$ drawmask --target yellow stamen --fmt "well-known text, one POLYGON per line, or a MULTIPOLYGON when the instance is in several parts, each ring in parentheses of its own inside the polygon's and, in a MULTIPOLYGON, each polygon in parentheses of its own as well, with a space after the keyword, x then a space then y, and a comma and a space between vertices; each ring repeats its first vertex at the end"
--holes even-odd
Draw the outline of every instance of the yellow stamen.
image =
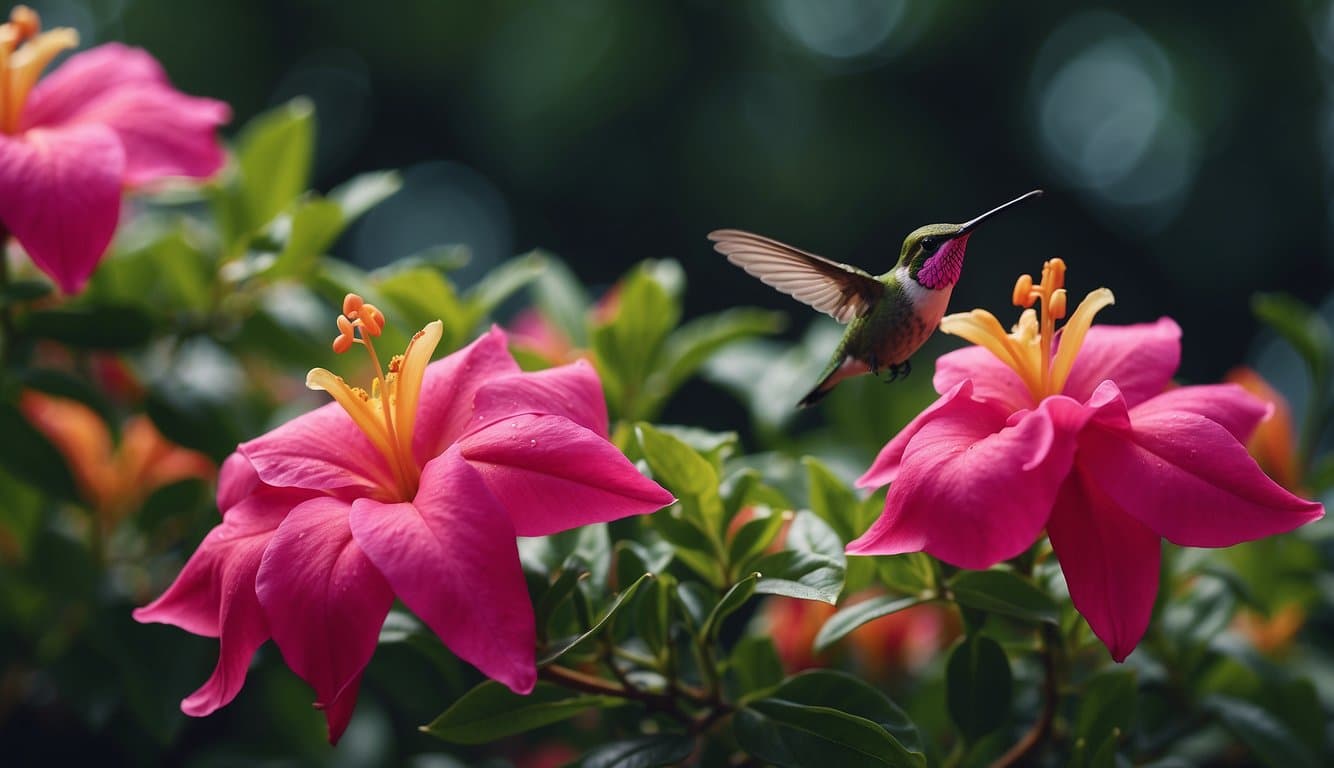
POLYGON ((1066 316, 1067 296, 1064 286, 1066 265, 1057 257, 1044 263, 1041 282, 1035 285, 1030 275, 1023 275, 1017 280, 1012 297, 1014 305, 1026 308, 1012 332, 1007 334, 993 314, 980 309, 944 317, 939 325, 943 332, 959 336, 990 351, 1018 374, 1036 403, 1047 396, 1062 393, 1079 349, 1097 312, 1114 302, 1113 294, 1105 288, 1096 289, 1083 300, 1063 327, 1059 350, 1052 354, 1056 334, 1055 321, 1066 316))
POLYGON ((12 134, 18 131, 23 107, 29 94, 45 67, 62 51, 76 47, 79 41, 77 32, 70 28, 56 28, 42 34, 39 15, 25 6, 16 6, 11 12, 9 23, 0 24, 0 132, 12 134))
POLYGON ((348 294, 337 322, 340 333, 333 343, 334 352, 342 353, 358 343, 366 349, 376 372, 372 393, 350 386, 341 378, 320 367, 308 372, 307 385, 310 389, 327 391, 344 409, 384 458, 393 474, 399 500, 408 501, 415 496, 421 472, 412 454, 412 440, 422 381, 426 367, 442 335, 442 323, 436 320, 413 336, 404 355, 392 358, 387 373, 382 367, 371 340, 381 335, 385 321, 383 313, 354 294, 348 294))

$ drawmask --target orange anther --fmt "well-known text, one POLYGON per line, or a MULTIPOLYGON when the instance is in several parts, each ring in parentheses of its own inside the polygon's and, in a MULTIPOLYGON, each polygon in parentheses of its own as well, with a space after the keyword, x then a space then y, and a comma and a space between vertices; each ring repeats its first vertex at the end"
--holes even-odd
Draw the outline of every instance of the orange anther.
POLYGON ((359 311, 365 302, 358 294, 352 293, 348 293, 344 299, 342 307, 342 312, 344 316, 353 317, 359 311))
POLYGON ((1066 314, 1066 306, 1067 302, 1065 289, 1062 288, 1055 291, 1048 301, 1046 312, 1052 317, 1056 319, 1064 318, 1066 314))
POLYGON ((332 341, 332 348, 335 353, 341 354, 349 350, 354 343, 352 338, 347 335, 339 335, 332 341))
POLYGON ((12 24, 19 41, 28 39, 38 34, 41 28, 40 16, 28 6, 20 5, 12 9, 9 23, 12 24))
POLYGON ((1023 274, 1017 280, 1014 288, 1013 297, 1013 305, 1027 308, 1033 305, 1035 298, 1033 294, 1033 284, 1032 277, 1027 274, 1023 274))
POLYGON ((390 374, 397 374, 401 369, 404 359, 404 355, 398 354, 393 356, 389 362, 387 369, 390 374))
POLYGON ((1064 279, 1066 271, 1066 266, 1063 260, 1059 258, 1053 258, 1044 263, 1043 276, 1043 287, 1048 291, 1054 291, 1064 287, 1064 279))
POLYGON ((381 335, 385 322, 385 317, 374 305, 368 304, 363 304, 358 313, 358 318, 362 324, 363 332, 373 337, 377 337, 381 335))

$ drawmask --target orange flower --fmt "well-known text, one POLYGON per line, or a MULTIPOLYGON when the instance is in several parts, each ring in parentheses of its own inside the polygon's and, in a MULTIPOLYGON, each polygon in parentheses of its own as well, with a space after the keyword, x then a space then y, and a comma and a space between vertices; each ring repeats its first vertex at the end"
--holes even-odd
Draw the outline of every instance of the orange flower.
POLYGON ((146 416, 136 414, 124 423, 119 444, 113 444, 112 436, 101 418, 89 407, 76 401, 26 390, 20 398, 20 407, 28 420, 52 442, 66 460, 83 499, 96 513, 102 524, 109 528, 142 505, 156 489, 185 478, 211 479, 215 472, 215 465, 204 455, 175 445, 162 436, 146 416))
MULTIPOLYGON (((876 678, 892 677, 921 668, 958 635, 959 629, 950 610, 936 604, 924 604, 868 622, 852 632, 847 639, 853 658, 862 671, 876 678)), ((768 633, 785 668, 791 673, 823 665, 838 653, 838 648, 817 655, 811 646, 822 625, 835 613, 835 607, 821 602, 774 597, 765 604, 762 616, 768 633)), ((870 590, 850 598, 848 605, 876 596, 876 591, 870 590)))
POLYGON ((1285 398, 1276 390, 1256 371, 1248 367, 1240 366, 1228 372, 1224 379, 1239 386, 1272 406, 1272 414, 1259 425, 1245 446, 1264 472, 1285 488, 1295 492, 1300 490, 1301 478, 1296 456, 1296 439, 1291 410, 1285 398))
POLYGON ((1272 655, 1283 655, 1292 644, 1294 638, 1305 622, 1305 612, 1299 604, 1289 603, 1275 610, 1267 617, 1253 610, 1244 609, 1237 614, 1232 624, 1232 629, 1245 637, 1261 652, 1272 655))

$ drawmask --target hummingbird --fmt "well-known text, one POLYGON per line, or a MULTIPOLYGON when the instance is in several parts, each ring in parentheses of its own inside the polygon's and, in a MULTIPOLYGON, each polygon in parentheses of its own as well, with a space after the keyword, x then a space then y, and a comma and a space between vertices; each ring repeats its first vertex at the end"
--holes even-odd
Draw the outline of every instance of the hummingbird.
POLYGON ((897 263, 891 270, 878 276, 759 235, 735 229, 714 230, 708 236, 717 251, 761 281, 829 315, 848 326, 817 385, 798 402, 802 408, 815 404, 845 378, 889 369, 891 381, 911 373, 910 358, 937 328, 961 273, 967 242, 974 229, 985 220, 1027 199, 1040 196, 1043 190, 1033 190, 961 224, 930 224, 914 230, 904 240, 897 263))

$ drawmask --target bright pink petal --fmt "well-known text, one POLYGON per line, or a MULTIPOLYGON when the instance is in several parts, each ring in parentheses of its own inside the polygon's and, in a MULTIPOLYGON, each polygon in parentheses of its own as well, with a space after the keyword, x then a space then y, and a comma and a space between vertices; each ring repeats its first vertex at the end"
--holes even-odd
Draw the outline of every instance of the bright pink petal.
POLYGON ((505 377, 484 385, 476 392, 474 424, 483 426, 519 414, 546 414, 563 416, 603 437, 608 434, 608 415, 601 383, 595 370, 587 361, 580 360, 573 363, 533 373, 523 373, 505 377))
POLYGON ((1182 387, 1166 391, 1139 404, 1131 412, 1132 420, 1136 421, 1154 414, 1162 414, 1173 411, 1193 413, 1207 418, 1224 427, 1234 438, 1243 443, 1248 440, 1256 428, 1273 410, 1271 406, 1236 384, 1211 385, 1182 387))
POLYGON ((1017 416, 1009 426, 1011 411, 996 402, 971 399, 971 383, 964 381, 956 398, 913 436, 904 452, 900 472, 888 495, 884 512, 867 533, 847 546, 849 554, 897 554, 922 550, 959 567, 981 569, 1019 554, 1035 541, 1046 522, 1058 489, 1072 463, 1076 433, 1096 411, 1066 398, 1047 398, 1039 409, 1017 416))
POLYGON ((970 383, 967 388, 969 394, 961 394, 964 379, 961 379, 950 388, 942 392, 942 396, 911 421, 884 446, 868 469, 855 483, 856 487, 866 489, 883 487, 893 482, 898 475, 904 451, 914 436, 943 410, 947 411, 955 400, 961 397, 969 397, 975 385, 970 383))
POLYGON ((23 129, 46 126, 104 125, 114 130, 125 151, 124 183, 133 186, 167 176, 209 177, 222 167, 225 156, 215 130, 230 118, 230 108, 223 102, 184 95, 171 87, 157 62, 145 51, 110 43, 76 55, 37 84, 24 108, 23 129))
POLYGON ((1323 505, 1296 497, 1269 479, 1228 429, 1204 416, 1181 410, 1143 411, 1136 410, 1131 432, 1090 428, 1079 437, 1080 464, 1090 479, 1120 507, 1166 539, 1183 546, 1220 547, 1292 530, 1323 515, 1323 505))
POLYGON ((304 488, 321 491, 345 490, 352 495, 376 495, 383 489, 395 487, 393 477, 383 458, 338 403, 329 403, 291 420, 271 431, 239 446, 238 450, 252 465, 260 480, 271 486, 304 488))
POLYGON ((452 449, 425 466, 418 495, 411 503, 386 504, 363 498, 353 503, 350 521, 355 540, 385 576, 400 599, 424 621, 454 653, 490 677, 525 695, 535 686, 535 619, 519 561, 514 529, 506 513, 476 471, 452 449))
POLYGON ((117 226, 121 200, 121 181, 125 167, 125 153, 115 133, 105 126, 83 125, 51 129, 37 129, 15 136, 0 135, 0 222, 13 234, 36 265, 69 294, 80 291, 106 251, 117 226))
POLYGON ((1160 560, 1160 537, 1119 507, 1104 493, 1084 480, 1077 467, 1062 487, 1047 527, 1053 549, 1061 565, 1074 605, 1109 651, 1115 661, 1120 662, 1135 648, 1149 624, 1158 587, 1160 560))
POLYGON ((933 385, 937 392, 943 395, 965 379, 973 381, 973 398, 996 400, 1015 410, 1034 407, 1032 395, 1017 374, 986 348, 978 346, 968 346, 941 356, 937 359, 933 385))
POLYGON ((220 638, 219 661, 210 679, 197 691, 182 702, 182 711, 193 716, 204 716, 229 703, 242 688, 250 662, 257 648, 269 637, 269 625, 256 597, 255 582, 263 553, 287 511, 306 497, 290 491, 271 491, 255 495, 232 506, 224 522, 210 531, 174 582, 156 601, 134 611, 136 621, 168 623, 196 634, 220 638))
POLYGON ((1114 380, 1131 408, 1164 391, 1179 366, 1181 329, 1171 318, 1162 318, 1155 323, 1120 326, 1096 325, 1091 327, 1078 353, 1062 393, 1079 401, 1087 399, 1103 380, 1114 380))
POLYGON ((419 464, 423 465, 442 453, 466 431, 481 422, 474 415, 474 396, 483 385, 521 370, 507 350, 505 334, 496 326, 469 345, 427 366, 421 393, 413 439, 413 453, 419 464))
POLYGON ((228 456, 220 468, 217 493, 217 505, 225 517, 228 510, 258 489, 260 485, 260 480, 249 460, 237 451, 228 456))
POLYGON ((325 714, 330 744, 336 744, 346 729, 353 715, 363 675, 358 674, 345 686, 337 698, 328 706, 317 705, 316 709, 321 709, 325 714))
MULTIPOLYGON (((328 707, 358 678, 374 652, 380 630, 394 598, 387 581, 357 545, 349 526, 350 504, 330 497, 317 497, 295 507, 279 527, 266 550, 256 578, 256 592, 266 614, 273 638, 289 667, 316 690, 316 707, 328 707)), ((336 742, 342 732, 334 732, 331 720, 330 742, 336 742)))
POLYGON ((546 535, 583 525, 653 512, 675 501, 670 493, 641 474, 608 439, 563 417, 527 414, 503 420, 463 437, 458 444, 465 459, 480 472, 491 492, 501 501, 520 536, 546 535))

